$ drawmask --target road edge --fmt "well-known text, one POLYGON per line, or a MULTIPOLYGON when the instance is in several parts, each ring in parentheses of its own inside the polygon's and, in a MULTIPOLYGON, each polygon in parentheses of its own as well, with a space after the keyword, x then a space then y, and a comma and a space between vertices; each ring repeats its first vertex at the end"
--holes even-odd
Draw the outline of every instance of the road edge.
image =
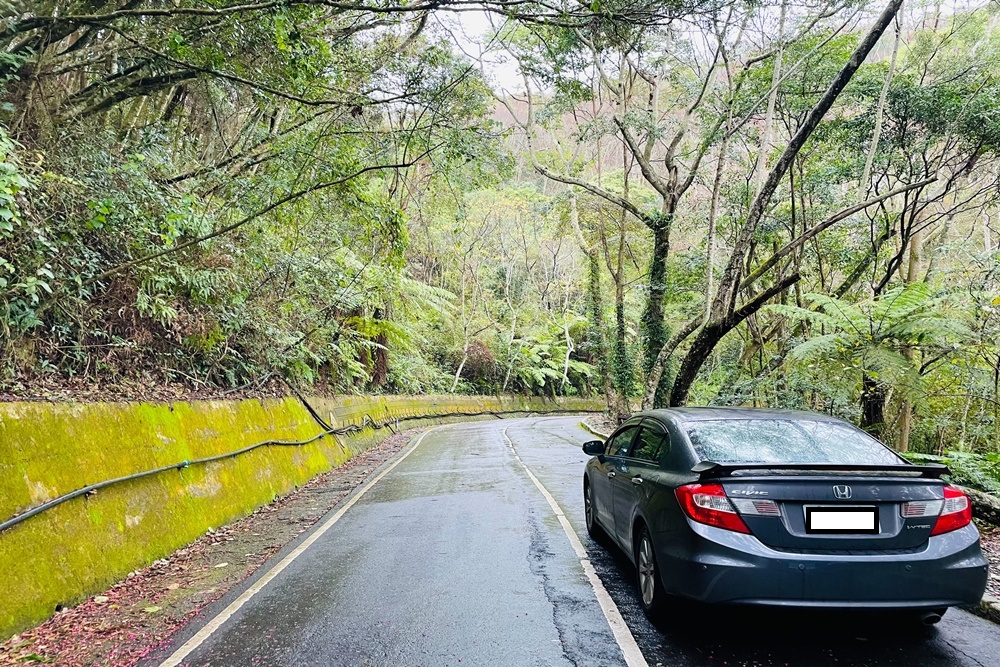
POLYGON ((1000 598, 988 595, 985 595, 978 605, 972 605, 961 607, 963 610, 999 625, 1000 625, 1000 598))
POLYGON ((258 576, 227 605, 216 612, 185 641, 168 654, 166 647, 161 653, 167 657, 148 663, 162 667, 178 667, 190 654, 196 650, 247 602, 275 578, 346 514, 369 490, 411 454, 421 443, 426 435, 440 426, 433 426, 421 432, 407 449, 383 466, 379 472, 355 489, 324 518, 300 539, 290 543, 288 552, 273 560, 272 566, 258 576))
POLYGON ((505 427, 501 432, 506 444, 531 481, 540 492, 554 513, 578 558, 585 575, 593 589, 599 605, 619 646, 628 667, 649 667, 631 631, 593 566, 579 537, 556 500, 520 457, 505 427))
POLYGON ((587 421, 586 417, 579 422, 580 427, 588 432, 598 437, 603 439, 607 439, 610 434, 601 431, 591 425, 587 421))

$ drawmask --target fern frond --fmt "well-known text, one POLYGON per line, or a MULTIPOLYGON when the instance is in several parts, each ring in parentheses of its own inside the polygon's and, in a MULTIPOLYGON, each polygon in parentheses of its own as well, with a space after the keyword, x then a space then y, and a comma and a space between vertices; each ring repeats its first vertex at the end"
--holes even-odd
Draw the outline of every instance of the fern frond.
POLYGON ((767 312, 771 312, 785 316, 794 321, 804 321, 816 325, 840 330, 842 323, 839 319, 823 312, 802 308, 795 306, 779 304, 770 304, 763 307, 761 310, 767 312))
POLYGON ((866 335, 871 329, 869 313, 865 312, 862 304, 855 304, 824 294, 810 293, 803 296, 813 305, 815 309, 824 313, 833 319, 833 326, 845 332, 859 336, 866 335))
POLYGON ((432 286, 408 276, 402 276, 398 281, 400 305, 408 312, 419 315, 431 312, 447 317, 455 311, 455 305, 456 295, 448 290, 432 286))
POLYGON ((842 333, 834 333, 811 338, 792 349, 788 356, 793 361, 806 361, 824 358, 828 358, 840 355, 849 344, 842 333))

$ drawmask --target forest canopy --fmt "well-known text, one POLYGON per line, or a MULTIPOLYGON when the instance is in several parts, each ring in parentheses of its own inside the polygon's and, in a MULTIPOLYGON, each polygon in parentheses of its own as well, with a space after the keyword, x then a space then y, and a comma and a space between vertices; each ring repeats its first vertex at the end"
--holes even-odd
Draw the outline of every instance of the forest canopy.
POLYGON ((1000 256, 996 218, 1000 193, 1000 31, 996 4, 949 5, 847 0, 528 2, 454 0, 403 2, 133 0, 46 2, 0 0, 0 394, 33 399, 72 389, 101 396, 144 397, 152 386, 203 396, 240 395, 286 383, 301 389, 346 393, 519 393, 603 396, 614 416, 642 407, 690 404, 751 405, 818 410, 849 418, 899 448, 928 454, 977 453, 996 467, 1000 440, 1000 256))

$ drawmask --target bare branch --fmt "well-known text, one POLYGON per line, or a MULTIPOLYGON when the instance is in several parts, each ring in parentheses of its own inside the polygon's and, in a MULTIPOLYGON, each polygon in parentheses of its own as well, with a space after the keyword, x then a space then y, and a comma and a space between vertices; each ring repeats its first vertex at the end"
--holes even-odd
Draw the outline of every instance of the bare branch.
POLYGON ((923 187, 936 181, 938 177, 932 177, 919 182, 898 187, 882 195, 871 198, 861 203, 845 208, 809 229, 775 253, 763 263, 742 281, 742 287, 747 287, 761 277, 792 251, 806 243, 810 239, 837 223, 864 209, 886 200, 899 194, 923 187))
POLYGON ((533 166, 537 172, 546 177, 565 184, 577 186, 624 209, 648 226, 652 224, 651 218, 631 202, 605 189, 578 178, 554 172, 539 164, 533 166))

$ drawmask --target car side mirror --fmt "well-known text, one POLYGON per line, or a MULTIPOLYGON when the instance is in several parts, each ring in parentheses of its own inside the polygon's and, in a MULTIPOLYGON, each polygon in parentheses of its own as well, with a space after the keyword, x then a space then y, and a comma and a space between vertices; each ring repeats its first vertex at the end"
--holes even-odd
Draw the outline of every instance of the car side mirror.
POLYGON ((584 453, 593 456, 599 456, 605 453, 605 442, 598 440, 593 440, 584 443, 582 447, 584 453))

